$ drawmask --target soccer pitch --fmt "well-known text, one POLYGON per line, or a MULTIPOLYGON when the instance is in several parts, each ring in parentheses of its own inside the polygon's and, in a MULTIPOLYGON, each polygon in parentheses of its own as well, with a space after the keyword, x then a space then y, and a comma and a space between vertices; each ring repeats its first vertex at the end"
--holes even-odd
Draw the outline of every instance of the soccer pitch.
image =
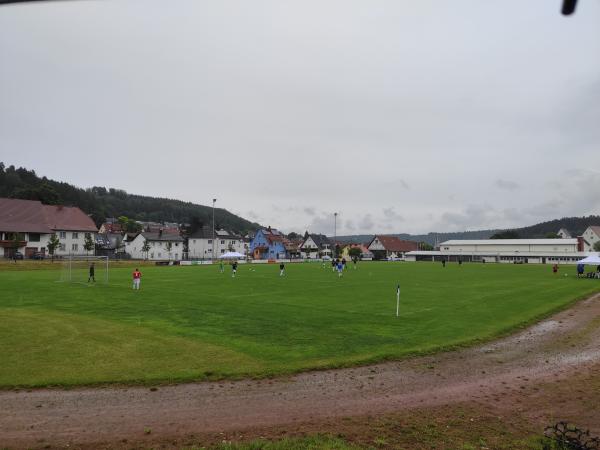
POLYGON ((318 263, 286 264, 287 275, 280 278, 278 265, 241 265, 234 279, 228 266, 222 275, 217 266, 194 266, 142 267, 141 291, 131 290, 131 273, 135 266, 111 269, 109 284, 59 283, 56 270, 0 271, 0 356, 0 387, 179 381, 283 374, 302 370, 358 364, 418 354, 492 338, 600 290, 598 280, 576 279, 574 266, 562 266, 558 277, 552 274, 550 265, 448 264, 444 270, 439 263, 359 263, 356 271, 349 267, 342 278, 318 263), (401 285, 400 316, 396 317, 396 283, 401 285))

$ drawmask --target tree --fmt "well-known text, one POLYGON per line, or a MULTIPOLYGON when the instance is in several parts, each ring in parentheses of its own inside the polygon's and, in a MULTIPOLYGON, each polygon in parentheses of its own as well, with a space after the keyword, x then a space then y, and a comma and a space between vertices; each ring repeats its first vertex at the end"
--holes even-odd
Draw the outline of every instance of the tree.
POLYGON ((150 245, 148 241, 146 240, 145 240, 141 250, 142 250, 142 252, 146 254, 146 259, 148 259, 148 254, 150 249, 150 245))
POLYGON ((52 234, 47 245, 48 251, 51 256, 52 263, 54 257, 55 251, 58 247, 60 244, 60 242, 56 234, 52 234))
MULTIPOLYGON (((24 236, 22 234, 18 233, 13 233, 12 238, 11 246, 13 251, 13 255, 17 252, 23 241, 24 236)), ((16 261, 16 256, 15 258, 15 263, 16 261)))
POLYGON ((296 240, 300 238, 302 236, 295 232, 291 232, 286 236, 291 240, 296 240))
POLYGON ((559 239, 560 237, 557 233, 553 232, 547 232, 544 237, 547 239, 559 239))
POLYGON ((351 258, 360 258, 360 257, 362 253, 361 249, 358 247, 351 247, 348 253, 351 258))
POLYGON ((89 252, 95 248, 95 244, 90 232, 85 234, 84 246, 83 246, 87 253, 89 254, 89 252))
POLYGON ((516 231, 512 230, 507 230, 502 232, 496 233, 489 238, 492 239, 519 239, 520 237, 518 233, 516 231))
POLYGON ((430 251, 434 250, 433 246, 430 244, 426 242, 419 242, 418 246, 420 250, 426 251, 430 251))
POLYGON ((600 241, 599 241, 595 243, 593 247, 595 251, 600 252, 600 241))

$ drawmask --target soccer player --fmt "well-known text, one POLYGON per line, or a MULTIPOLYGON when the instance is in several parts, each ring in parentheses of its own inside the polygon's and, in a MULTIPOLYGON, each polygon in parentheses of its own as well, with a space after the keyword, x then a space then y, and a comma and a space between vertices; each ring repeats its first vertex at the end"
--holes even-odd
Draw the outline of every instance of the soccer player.
POLYGON ((343 268, 345 271, 346 267, 346 260, 347 259, 343 258, 342 258, 341 262, 342 261, 343 268))
POLYGON ((140 288, 141 277, 142 275, 140 271, 136 268, 132 275, 133 275, 133 289, 135 290, 139 290, 140 288))
POLYGON ((352 259, 353 263, 353 267, 355 271, 356 270, 358 259, 356 256, 352 259))
POLYGON ((222 259, 221 258, 219 266, 220 268, 220 273, 224 273, 224 264, 222 259))
POLYGON ((280 269, 280 276, 284 276, 285 274, 285 264, 282 262, 281 262, 279 267, 280 269))
POLYGON ((95 272, 94 263, 91 263, 89 267, 89 269, 88 284, 91 280, 92 281, 95 283, 95 272))
POLYGON ((235 277, 236 275, 238 263, 239 262, 235 261, 232 264, 232 277, 235 277))
POLYGON ((344 268, 342 261, 338 260, 337 265, 338 277, 342 277, 344 268))
POLYGON ((332 271, 335 272, 337 263, 336 259, 333 259, 333 257, 331 263, 332 267, 332 271))

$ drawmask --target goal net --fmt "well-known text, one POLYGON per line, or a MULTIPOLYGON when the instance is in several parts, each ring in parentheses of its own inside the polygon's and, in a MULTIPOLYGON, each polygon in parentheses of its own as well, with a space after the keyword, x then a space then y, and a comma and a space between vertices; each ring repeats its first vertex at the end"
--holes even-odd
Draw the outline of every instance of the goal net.
POLYGON ((62 264, 60 276, 60 281, 64 282, 79 283, 93 283, 93 282, 107 284, 109 275, 109 261, 107 256, 66 256, 61 260, 62 264), (93 273, 93 277, 89 276, 93 273))

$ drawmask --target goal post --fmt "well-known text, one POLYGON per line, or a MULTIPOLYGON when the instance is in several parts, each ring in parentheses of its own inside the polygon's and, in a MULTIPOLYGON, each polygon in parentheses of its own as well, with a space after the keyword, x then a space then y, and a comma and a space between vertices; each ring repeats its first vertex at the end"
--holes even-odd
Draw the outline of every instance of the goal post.
POLYGON ((60 276, 60 281, 74 283, 87 283, 90 278, 90 271, 93 266, 94 280, 89 281, 98 283, 108 284, 109 276, 109 258, 106 256, 81 256, 69 255, 62 258, 62 264, 60 276))

